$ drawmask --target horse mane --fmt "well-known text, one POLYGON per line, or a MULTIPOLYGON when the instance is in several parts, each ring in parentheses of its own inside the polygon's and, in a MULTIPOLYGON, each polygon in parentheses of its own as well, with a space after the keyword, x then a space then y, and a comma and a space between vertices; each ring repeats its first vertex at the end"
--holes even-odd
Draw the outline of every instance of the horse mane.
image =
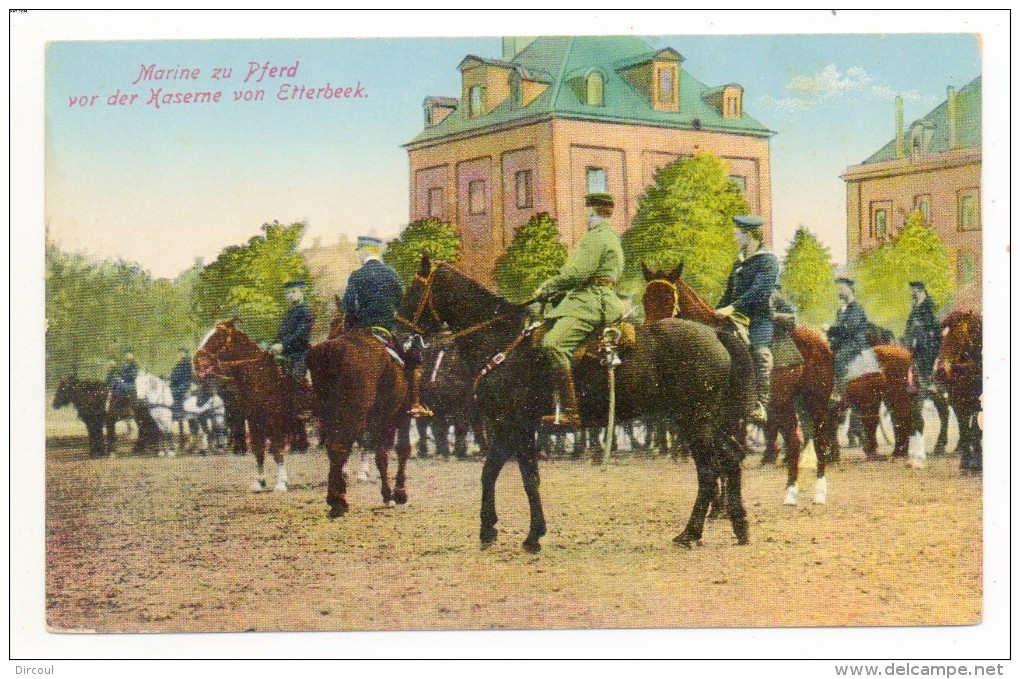
POLYGON ((468 275, 453 264, 445 261, 437 260, 432 263, 439 270, 445 270, 455 275, 455 279, 466 289, 459 289, 457 293, 459 300, 467 306, 475 306, 490 307, 494 305, 494 314, 510 314, 516 311, 523 313, 527 312, 527 307, 523 305, 518 305, 511 302, 504 297, 490 290, 485 286, 468 275))
POLYGON ((981 328, 982 318, 980 314, 970 310, 963 311, 958 309, 946 315, 940 324, 944 327, 949 327, 965 320, 975 323, 980 333, 981 328))
POLYGON ((683 311, 693 320, 716 327, 721 323, 722 319, 711 305, 710 306, 691 285, 681 277, 674 281, 678 291, 678 305, 683 305, 685 299, 690 306, 683 311))

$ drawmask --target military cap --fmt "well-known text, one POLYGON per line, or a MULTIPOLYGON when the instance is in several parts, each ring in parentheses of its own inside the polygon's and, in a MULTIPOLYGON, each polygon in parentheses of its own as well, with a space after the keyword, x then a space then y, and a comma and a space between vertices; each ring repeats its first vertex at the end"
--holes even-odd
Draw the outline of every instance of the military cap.
POLYGON ((764 220, 760 216, 752 215, 738 215, 733 217, 733 221, 736 227, 746 231, 760 227, 764 224, 764 220))
POLYGON ((614 207, 615 204, 613 195, 602 192, 598 192, 596 193, 590 193, 585 196, 585 205, 588 207, 614 207))
POLYGON ((925 283, 922 281, 916 280, 908 282, 909 287, 918 289, 922 290, 926 290, 925 283))
POLYGON ((374 248, 379 251, 382 251, 383 243, 382 239, 372 236, 357 236, 357 249, 374 248))
POLYGON ((303 280, 293 280, 284 284, 283 288, 286 290, 292 289, 294 288, 303 289, 307 287, 307 283, 303 280))
POLYGON ((837 284, 844 284, 850 287, 850 288, 854 288, 855 283, 852 279, 845 277, 839 277, 835 280, 837 284))

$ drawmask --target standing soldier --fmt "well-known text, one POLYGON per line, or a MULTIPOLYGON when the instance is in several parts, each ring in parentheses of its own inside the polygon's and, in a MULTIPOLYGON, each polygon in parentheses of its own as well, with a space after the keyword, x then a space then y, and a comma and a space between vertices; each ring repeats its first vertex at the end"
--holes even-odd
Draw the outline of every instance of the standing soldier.
MULTIPOLYGON (((342 303, 347 327, 360 327, 381 335, 393 343, 393 332, 396 322, 396 313, 403 296, 402 282, 396 271, 381 260, 383 240, 370 236, 359 236, 357 240, 357 250, 362 266, 350 275, 342 303)), ((409 412, 412 417, 430 417, 434 414, 420 402, 421 361, 416 352, 406 352, 405 357, 411 372, 412 403, 409 412)))
POLYGON ((286 360, 288 372, 300 383, 304 382, 306 367, 306 358, 309 347, 312 328, 314 324, 314 314, 304 300, 305 281, 295 280, 284 284, 285 296, 290 305, 281 323, 275 343, 270 348, 270 352, 286 360))
POLYGON ((913 281, 909 283, 912 296, 912 307, 907 321, 904 345, 912 351, 917 379, 921 392, 929 388, 936 358, 939 352, 941 341, 941 326, 935 314, 934 304, 922 281, 913 281))
POLYGON ((577 430, 581 425, 571 364, 573 351, 599 326, 617 322, 622 316, 622 305, 615 289, 623 270, 624 258, 619 237, 608 220, 613 215, 614 197, 606 193, 591 193, 585 197, 588 219, 588 230, 558 275, 544 282, 535 292, 535 297, 543 299, 562 296, 562 300, 546 315, 546 319, 554 319, 555 323, 542 339, 542 349, 553 369, 562 411, 559 418, 554 415, 543 416, 544 424, 577 430))
POLYGON ((721 315, 748 324, 752 357, 755 370, 755 390, 757 402, 752 419, 763 423, 767 418, 767 408, 770 399, 773 358, 771 347, 774 333, 771 306, 771 298, 777 282, 779 273, 778 258, 765 246, 762 229, 763 218, 751 215, 738 215, 733 218, 740 255, 734 265, 717 312, 721 315))
POLYGON ((183 420, 183 406, 190 389, 192 378, 192 370, 191 359, 187 348, 181 347, 179 351, 180 359, 171 372, 169 379, 171 393, 173 404, 173 414, 175 420, 183 420))

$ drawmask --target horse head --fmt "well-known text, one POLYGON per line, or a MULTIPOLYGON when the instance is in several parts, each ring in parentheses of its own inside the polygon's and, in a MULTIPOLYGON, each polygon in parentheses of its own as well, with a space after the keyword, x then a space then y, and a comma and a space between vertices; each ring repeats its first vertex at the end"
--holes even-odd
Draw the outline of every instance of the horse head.
POLYGON ((217 368, 223 365, 246 360, 256 357, 262 353, 258 346, 242 331, 236 326, 239 321, 236 317, 217 323, 201 342, 194 355, 193 362, 195 372, 199 379, 205 379, 214 374, 217 368))
POLYGON ((651 323, 666 318, 678 317, 678 283, 681 279, 683 268, 682 262, 671 271, 652 270, 642 261, 641 266, 646 285, 643 301, 646 323, 651 323))
POLYGON ((971 311, 957 311, 949 314, 942 322, 942 339, 939 353, 936 363, 936 369, 941 377, 947 379, 951 378, 954 367, 962 363, 970 363, 980 360, 982 325, 981 316, 971 311))
POLYGON ((78 387, 78 381, 76 373, 72 372, 59 383, 54 397, 53 408, 60 408, 72 403, 74 395, 78 387))

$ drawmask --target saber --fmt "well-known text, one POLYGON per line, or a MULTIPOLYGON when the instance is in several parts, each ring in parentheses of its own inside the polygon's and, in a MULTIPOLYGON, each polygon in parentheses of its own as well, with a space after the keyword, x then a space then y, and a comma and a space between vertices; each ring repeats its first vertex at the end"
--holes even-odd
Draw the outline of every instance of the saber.
POLYGON ((606 471, 612 446, 615 439, 615 410, 616 406, 615 385, 615 367, 621 363, 616 350, 617 344, 622 335, 621 331, 615 327, 608 327, 603 330, 602 343, 602 360, 607 370, 608 406, 605 444, 603 449, 602 470, 606 471))

